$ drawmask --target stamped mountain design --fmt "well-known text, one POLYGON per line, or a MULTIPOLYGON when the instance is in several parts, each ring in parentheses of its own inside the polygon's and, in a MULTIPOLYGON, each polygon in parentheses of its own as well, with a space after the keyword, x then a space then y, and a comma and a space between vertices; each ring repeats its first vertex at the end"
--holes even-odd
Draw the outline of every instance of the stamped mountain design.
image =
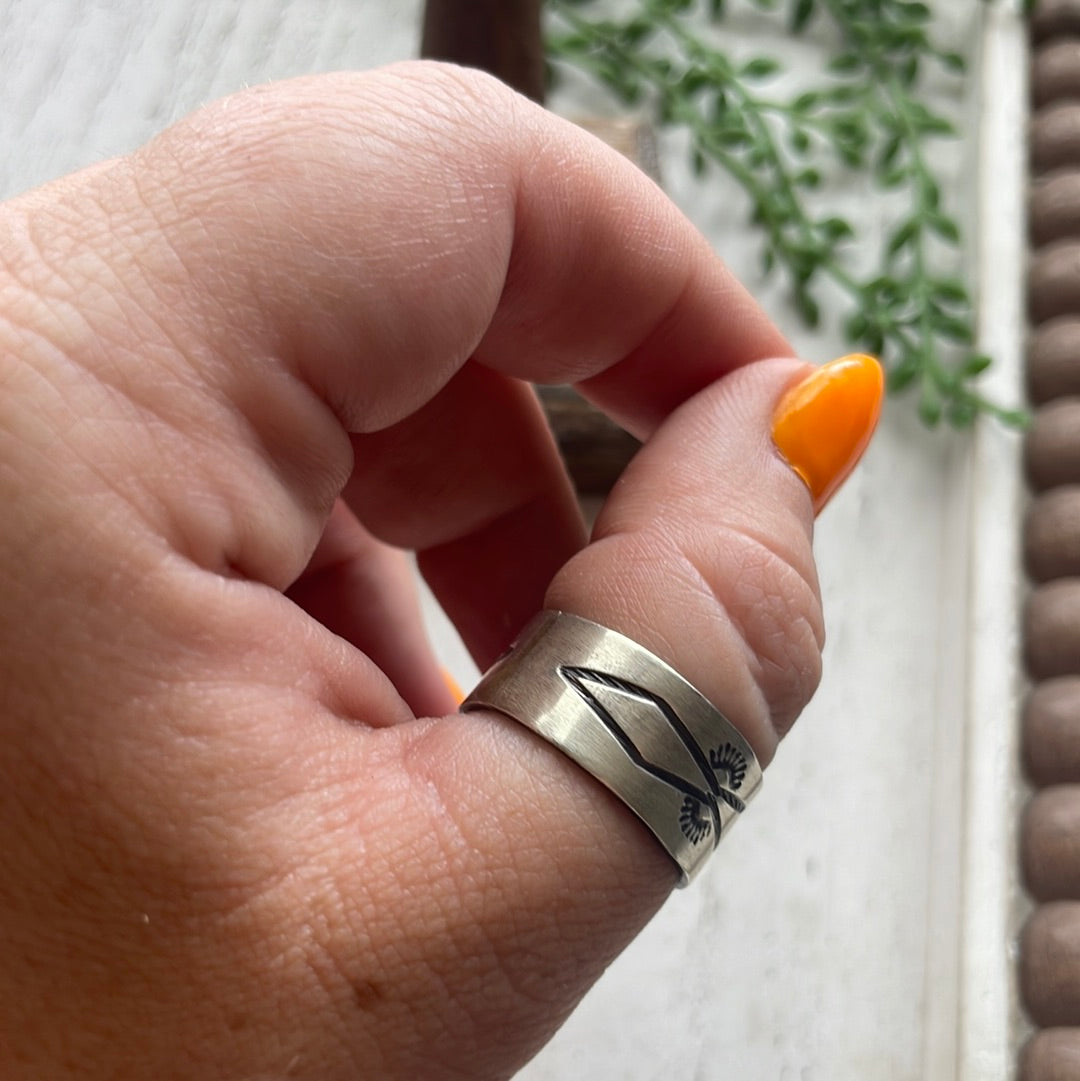
POLYGON ((630 759, 640 768, 684 795, 679 814, 679 827, 684 836, 694 845, 711 836, 718 843, 722 826, 717 796, 730 803, 728 796, 718 785, 715 772, 704 752, 670 704, 657 694, 621 678, 590 668, 561 666, 560 674, 620 744, 630 759))

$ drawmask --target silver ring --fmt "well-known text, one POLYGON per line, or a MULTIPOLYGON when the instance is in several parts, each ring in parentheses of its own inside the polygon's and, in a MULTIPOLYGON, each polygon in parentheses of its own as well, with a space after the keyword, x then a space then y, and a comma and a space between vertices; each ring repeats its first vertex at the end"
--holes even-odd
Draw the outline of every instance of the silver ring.
POLYGON ((460 708, 465 711, 484 708, 504 713, 555 745, 619 797, 646 825, 677 864, 685 887, 761 786, 762 772, 752 748, 730 721, 673 668, 631 639, 591 621, 559 611, 544 611, 535 617, 505 654, 485 674, 460 708))

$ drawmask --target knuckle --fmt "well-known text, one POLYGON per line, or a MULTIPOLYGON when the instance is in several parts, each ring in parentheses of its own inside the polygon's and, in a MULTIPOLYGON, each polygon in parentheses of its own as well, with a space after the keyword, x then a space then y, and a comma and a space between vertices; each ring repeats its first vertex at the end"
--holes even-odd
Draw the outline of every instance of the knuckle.
POLYGON ((215 197, 199 209, 211 214, 223 187, 261 188, 296 199, 310 199, 312 212, 330 195, 339 204, 342 168, 354 177, 374 177, 374 166, 389 162, 400 175, 403 157, 425 156, 428 169, 451 171, 462 166, 480 142, 499 139, 515 106, 516 96, 492 76, 434 61, 409 61, 369 72, 323 74, 252 87, 213 103, 173 125, 140 152, 143 160, 189 182, 189 198, 215 197))

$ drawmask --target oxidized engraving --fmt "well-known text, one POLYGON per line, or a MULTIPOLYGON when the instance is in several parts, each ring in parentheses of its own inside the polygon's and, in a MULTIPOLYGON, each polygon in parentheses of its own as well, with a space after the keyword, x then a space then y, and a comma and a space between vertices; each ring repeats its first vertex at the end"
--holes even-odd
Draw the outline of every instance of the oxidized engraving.
POLYGON ((711 750, 709 754, 709 762, 713 769, 727 778, 726 785, 736 791, 740 788, 746 775, 748 763, 745 755, 730 743, 726 742, 720 747, 711 750))
POLYGON ((685 837, 693 844, 697 844, 708 836, 712 830, 712 822, 702 814, 703 804, 688 795, 684 800, 680 810, 679 819, 680 828, 685 837))
POLYGON ((680 811, 680 829, 693 844, 715 831, 717 844, 722 826, 717 797, 741 811, 744 804, 721 788, 705 754, 668 702, 653 692, 615 676, 592 669, 573 666, 560 666, 559 671, 561 675, 616 738, 630 758, 642 769, 684 794, 685 798, 680 811), (704 783, 699 787, 647 758, 625 729, 589 688, 589 683, 613 689, 651 705, 672 731, 673 735, 689 753, 704 783))

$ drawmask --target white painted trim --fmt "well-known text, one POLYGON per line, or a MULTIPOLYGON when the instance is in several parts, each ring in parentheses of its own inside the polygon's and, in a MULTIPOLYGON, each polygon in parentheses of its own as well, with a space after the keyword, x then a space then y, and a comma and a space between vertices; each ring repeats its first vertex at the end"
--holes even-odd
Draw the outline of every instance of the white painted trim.
MULTIPOLYGON (((1019 522, 1024 496, 1019 464, 1019 437, 988 421, 976 431, 973 446, 969 590, 965 789, 963 795, 964 827, 960 940, 960 997, 957 1081, 983 1081, 1013 1076, 1018 1016, 1015 1004, 1014 946, 1017 891, 1015 828, 1020 788, 1016 729, 1022 677, 1018 638, 1018 615, 1022 584, 1019 544, 1019 522)), ((1025 144, 1028 94, 1027 28, 1016 3, 987 4, 982 45, 979 157, 979 338, 998 360, 985 382, 987 393, 1008 404, 1022 400, 1022 352, 1025 333, 1024 288, 1027 153, 1025 144)))

